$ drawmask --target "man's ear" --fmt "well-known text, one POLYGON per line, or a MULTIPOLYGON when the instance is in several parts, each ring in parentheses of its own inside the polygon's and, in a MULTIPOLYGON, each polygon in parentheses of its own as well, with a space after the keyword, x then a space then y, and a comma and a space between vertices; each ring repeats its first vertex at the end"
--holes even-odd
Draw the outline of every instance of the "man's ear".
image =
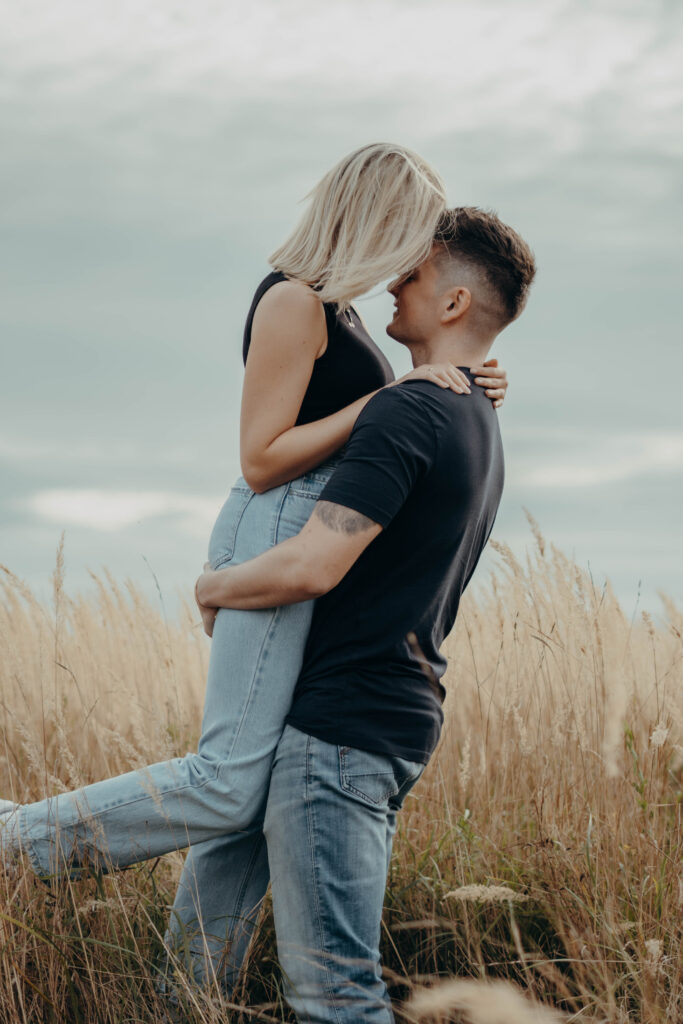
POLYGON ((451 289, 444 297, 444 306, 441 321, 443 325, 452 323, 461 317, 469 308, 471 304, 471 291, 466 287, 462 286, 458 286, 451 289))

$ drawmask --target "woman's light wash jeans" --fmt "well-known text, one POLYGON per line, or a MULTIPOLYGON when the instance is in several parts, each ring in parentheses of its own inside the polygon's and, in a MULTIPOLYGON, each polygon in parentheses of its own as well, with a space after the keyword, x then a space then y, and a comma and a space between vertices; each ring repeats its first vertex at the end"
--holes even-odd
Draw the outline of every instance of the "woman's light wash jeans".
MULTIPOLYGON (((201 737, 197 751, 20 808, 17 823, 20 841, 36 873, 45 879, 67 872, 76 878, 84 866, 109 871, 191 845, 180 882, 166 939, 168 946, 186 963, 199 983, 220 976, 229 987, 236 979, 269 878, 262 824, 273 757, 290 707, 310 626, 312 601, 261 611, 219 610, 214 627, 201 737), (226 937, 233 941, 225 960, 226 937)), ((219 514, 210 539, 209 560, 213 569, 247 560, 300 531, 339 458, 333 459, 305 475, 262 494, 253 493, 240 477, 219 514)))

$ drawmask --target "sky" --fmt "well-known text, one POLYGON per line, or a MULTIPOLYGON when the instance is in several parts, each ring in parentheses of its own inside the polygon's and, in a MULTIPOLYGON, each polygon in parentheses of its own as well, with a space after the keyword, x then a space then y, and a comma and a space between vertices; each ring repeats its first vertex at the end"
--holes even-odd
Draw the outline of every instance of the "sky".
MULTIPOLYGON (((497 340, 493 352, 509 372, 510 388, 501 416, 508 482, 493 535, 521 554, 532 541, 523 509, 528 508, 549 540, 616 589, 627 611, 659 607, 658 591, 683 601, 680 511, 683 495, 683 362, 680 324, 683 122, 683 6, 675 0, 420 0, 343 0, 322 4, 309 0, 195 1, 190 5, 164 0, 25 0, 0 11, 0 562, 45 594, 63 530, 68 586, 74 592, 88 587, 90 570, 132 580, 156 598, 157 584, 168 606, 187 595, 203 561, 210 527, 239 469, 238 442, 242 326, 254 289, 268 271, 267 256, 293 228, 308 190, 341 156, 370 141, 395 141, 416 149, 442 173, 452 204, 493 208, 531 242, 540 269, 526 313, 497 340)), ((384 334, 392 300, 379 288, 356 304, 399 375, 409 369, 407 355, 384 334)))

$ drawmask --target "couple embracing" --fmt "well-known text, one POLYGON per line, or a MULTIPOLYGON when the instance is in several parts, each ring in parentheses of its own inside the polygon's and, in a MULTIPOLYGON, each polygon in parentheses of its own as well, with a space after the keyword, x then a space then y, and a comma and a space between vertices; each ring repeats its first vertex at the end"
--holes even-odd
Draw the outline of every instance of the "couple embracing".
MULTIPOLYGON (((270 257, 274 270, 257 288, 246 324, 240 445, 242 472, 214 525, 207 568, 195 585, 197 601, 212 644, 202 731, 197 752, 32 804, 5 804, 0 810, 0 843, 5 862, 23 850, 39 876, 78 875, 87 867, 112 870, 189 845, 165 940, 170 964, 187 969, 196 982, 235 985, 269 881, 287 998, 301 1022, 389 1024, 393 1019, 380 967, 379 936, 386 878, 397 814, 437 744, 443 716, 445 660, 439 650, 454 622, 458 604, 492 528, 503 485, 503 457, 496 412, 507 386, 504 373, 487 356, 496 335, 522 312, 535 271, 533 254, 518 234, 492 214, 468 206, 447 210, 443 183, 427 162, 403 147, 380 144, 363 147, 343 160, 318 183, 296 232, 270 257), (415 369, 397 381, 351 303, 353 299, 389 277, 395 309, 387 334, 409 349, 415 369)), ((174 984, 170 966, 164 983, 172 1001, 174 984)))

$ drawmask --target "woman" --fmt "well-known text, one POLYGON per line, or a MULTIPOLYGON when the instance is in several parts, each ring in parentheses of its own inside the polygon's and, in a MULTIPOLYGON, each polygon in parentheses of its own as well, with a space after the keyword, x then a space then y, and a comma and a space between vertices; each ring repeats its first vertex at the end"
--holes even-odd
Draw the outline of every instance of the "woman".
MULTIPOLYGON (((242 403, 240 447, 242 473, 220 513, 209 543, 209 561, 213 568, 251 558, 269 546, 297 533, 307 520, 361 409, 378 389, 392 385, 393 373, 349 303, 384 279, 407 274, 429 255, 436 223, 445 206, 444 188, 437 174, 414 153, 393 145, 369 145, 349 155, 327 174, 313 192, 309 208, 292 236, 270 259, 275 270, 258 287, 246 323, 244 346, 246 367, 242 403)), ((189 951, 192 971, 202 981, 218 970, 227 935, 233 939, 225 980, 231 982, 244 954, 256 912, 269 880, 260 820, 273 757, 300 668, 312 610, 309 602, 261 612, 219 611, 215 620, 202 732, 197 752, 13 810, 3 818, 4 850, 25 849, 36 873, 46 878, 66 870, 75 876, 87 865, 114 869, 190 845, 167 936, 168 947, 189 951)), ((460 393, 469 390, 466 378, 456 367, 420 367, 405 377, 425 376, 460 393)), ((507 383, 495 363, 473 369, 495 404, 501 403, 507 383)))

